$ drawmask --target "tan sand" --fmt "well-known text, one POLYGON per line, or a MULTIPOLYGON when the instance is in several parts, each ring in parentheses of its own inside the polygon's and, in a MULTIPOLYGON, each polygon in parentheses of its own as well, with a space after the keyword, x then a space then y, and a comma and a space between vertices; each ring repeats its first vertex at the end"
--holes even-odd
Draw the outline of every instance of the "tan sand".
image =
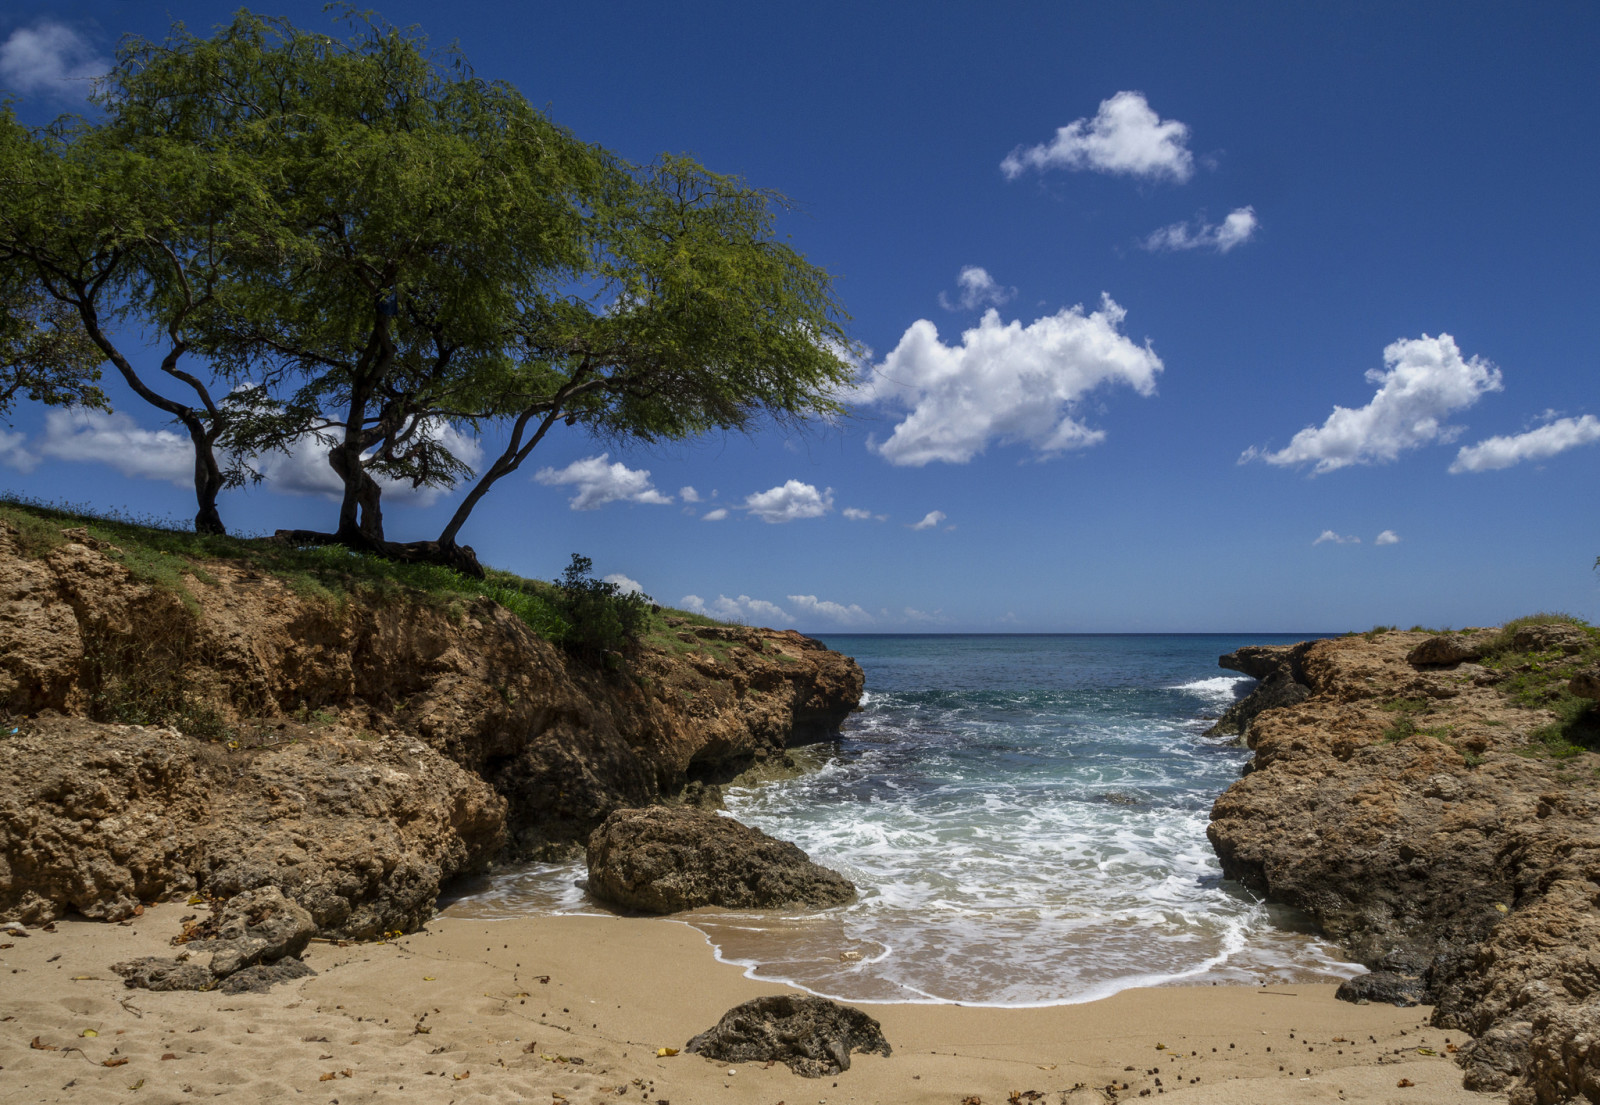
POLYGON ((1340 1100, 1414 1105, 1497 1100, 1461 1090, 1459 1069, 1444 1055, 1462 1036, 1425 1027, 1430 1010, 1335 1002, 1332 986, 1162 988, 1131 991, 1089 1004, 1022 1010, 946 1006, 866 1005, 895 1049, 892 1058, 862 1055, 838 1078, 804 1079, 779 1066, 716 1063, 686 1054, 658 1059, 657 1048, 679 1047, 737 1003, 782 987, 746 980, 737 967, 717 963, 701 934, 681 923, 646 919, 543 917, 488 922, 442 917, 420 933, 378 945, 313 944, 307 960, 320 974, 261 994, 159 993, 126 989, 107 966, 131 956, 172 954, 167 942, 191 907, 165 903, 126 926, 66 921, 24 937, 1 935, 0 1103, 129 1101, 147 1105, 196 1101, 358 1103, 530 1102, 549 1105, 628 1101, 680 1105, 745 1101, 765 1105, 1004 1102, 1081 1103, 1148 1098, 1179 1103, 1286 1103, 1340 1100))

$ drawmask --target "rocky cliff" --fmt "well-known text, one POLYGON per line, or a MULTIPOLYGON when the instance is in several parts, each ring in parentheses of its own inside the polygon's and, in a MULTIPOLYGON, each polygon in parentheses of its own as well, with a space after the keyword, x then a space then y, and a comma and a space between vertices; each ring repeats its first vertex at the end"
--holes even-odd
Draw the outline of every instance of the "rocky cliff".
POLYGON ((329 933, 363 937, 413 927, 428 914, 441 882, 498 858, 547 855, 573 848, 614 809, 660 802, 693 781, 718 781, 800 743, 827 738, 859 700, 863 676, 854 662, 797 633, 679 623, 621 663, 600 669, 574 662, 489 599, 451 603, 397 591, 353 601, 225 560, 185 566, 179 585, 145 581, 128 570, 121 551, 79 529, 42 551, 0 521, 0 907, 0 919, 45 920, 71 910, 111 920, 129 915, 144 901, 190 891, 222 896, 264 885, 279 885, 329 933), (162 727, 115 723, 154 712, 168 719, 162 727))
POLYGON ((1341 997, 1433 1003, 1435 1025, 1467 1031, 1477 1039, 1458 1054, 1469 1088, 1507 1091, 1518 1105, 1600 1097, 1600 755, 1571 743, 1592 740, 1593 716, 1578 713, 1600 648, 1600 631, 1567 625, 1533 625, 1516 632, 1439 635, 1389 631, 1226 657, 1222 665, 1256 675, 1283 704, 1257 710, 1242 725, 1254 756, 1245 775, 1215 803, 1209 833, 1227 875, 1305 911, 1375 973, 1348 984, 1341 997))

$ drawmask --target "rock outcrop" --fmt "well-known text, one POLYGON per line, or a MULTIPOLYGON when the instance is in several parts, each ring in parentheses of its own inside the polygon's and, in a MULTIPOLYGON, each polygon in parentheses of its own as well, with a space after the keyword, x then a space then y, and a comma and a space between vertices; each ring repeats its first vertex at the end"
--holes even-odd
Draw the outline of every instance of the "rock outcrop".
POLYGON ((1577 626, 1534 626, 1490 658, 1488 634, 1438 636, 1393 632, 1302 644, 1298 666, 1308 693, 1300 702, 1256 714, 1246 737, 1255 754, 1249 773, 1216 801, 1209 834, 1228 876, 1312 914, 1324 931, 1375 972, 1343 988, 1351 999, 1432 1003, 1436 1025, 1468 1031, 1477 1039, 1459 1055, 1469 1088, 1508 1091, 1517 1105, 1562 1101, 1581 1094, 1600 1102, 1600 794, 1600 755, 1549 743, 1559 716, 1538 704, 1542 693, 1556 706, 1568 666, 1583 667, 1600 644, 1600 634, 1577 626))
POLYGON ((1247 737, 1251 722, 1264 710, 1293 705, 1310 694, 1301 669, 1301 660, 1309 643, 1304 642, 1291 646, 1247 646, 1220 658, 1218 663, 1224 668, 1240 672, 1257 680, 1257 685, 1249 694, 1235 702, 1203 735, 1209 737, 1231 736, 1239 739, 1235 743, 1243 743, 1247 737))
POLYGON ((846 878, 811 861, 800 848, 726 817, 698 809, 655 807, 614 812, 590 837, 587 852, 590 893, 606 902, 642 912, 665 914, 711 905, 738 910, 786 906, 825 907, 853 901, 857 890, 846 878))
POLYGON ((890 1056, 892 1050, 877 1021, 859 1010, 820 997, 776 995, 751 1000, 731 1009, 713 1027, 689 1040, 685 1050, 722 1062, 783 1062, 799 1075, 812 1078, 835 1075, 850 1068, 852 1051, 890 1056))
POLYGON ((662 801, 692 782, 715 784, 796 744, 827 738, 859 701, 863 677, 854 662, 795 632, 681 624, 670 640, 642 647, 615 669, 577 664, 489 599, 451 601, 397 590, 355 602, 236 562, 174 563, 177 586, 130 572, 122 551, 78 529, 42 552, 0 521, 0 719, 0 756, 0 919, 44 920, 71 909, 108 920, 126 917, 144 900, 197 890, 220 897, 274 884, 308 910, 324 932, 355 937, 414 927, 428 914, 441 882, 503 858, 571 854, 612 811, 662 801), (117 723, 155 714, 170 719, 166 728, 117 723))
POLYGON ((320 931, 358 939, 418 927, 431 913, 442 879, 483 866, 504 843, 506 802, 485 782, 415 738, 387 737, 366 740, 338 731, 285 728, 272 744, 235 749, 163 729, 106 724, 58 717, 34 719, 18 734, 0 738, 0 915, 37 924, 74 911, 93 919, 124 919, 148 901, 199 891, 223 898, 276 886, 306 910, 320 931))

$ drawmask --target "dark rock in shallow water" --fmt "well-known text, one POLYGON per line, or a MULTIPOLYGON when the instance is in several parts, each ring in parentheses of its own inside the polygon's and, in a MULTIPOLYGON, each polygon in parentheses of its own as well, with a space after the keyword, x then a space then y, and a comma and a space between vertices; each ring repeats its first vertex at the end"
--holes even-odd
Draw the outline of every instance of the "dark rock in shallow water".
POLYGON ((822 907, 850 902, 856 894, 854 885, 837 873, 813 863, 800 848, 725 817, 695 809, 654 807, 615 811, 590 837, 587 853, 590 894, 615 904, 651 913, 668 913, 709 905, 740 909, 790 905, 822 907))
POLYGON ((852 1051, 890 1055, 892 1051, 877 1021, 859 1010, 823 998, 776 995, 755 999, 730 1009, 715 1026, 689 1040, 685 1050, 724 1062, 775 1061, 784 1063, 797 1074, 813 1078, 836 1074, 850 1068, 852 1051))

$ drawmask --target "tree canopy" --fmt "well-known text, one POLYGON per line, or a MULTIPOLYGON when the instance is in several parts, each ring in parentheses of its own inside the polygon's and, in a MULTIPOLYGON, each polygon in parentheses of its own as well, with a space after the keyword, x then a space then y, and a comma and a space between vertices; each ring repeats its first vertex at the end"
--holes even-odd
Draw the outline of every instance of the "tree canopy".
POLYGON ((479 79, 458 52, 433 52, 421 35, 353 14, 344 39, 244 11, 206 38, 176 26, 167 41, 127 40, 97 98, 104 118, 27 133, 7 118, 0 183, 37 179, 30 200, 0 201, 0 249, 53 301, 71 306, 98 347, 142 396, 190 427, 198 450, 223 449, 217 477, 235 480, 269 450, 324 450, 344 489, 332 540, 393 555, 423 556, 475 571, 475 558, 457 540, 478 501, 559 425, 607 438, 650 442, 839 414, 853 354, 830 277, 773 232, 784 198, 674 155, 640 166, 572 136, 507 84, 479 79), (380 497, 385 481, 468 489, 437 541, 401 548, 385 538, 380 497), (162 369, 195 397, 181 403, 146 389, 108 333, 112 313, 164 346, 162 369), (476 472, 461 443, 491 436, 501 447, 476 472), (187 356, 205 362, 220 399, 178 365, 187 356))

